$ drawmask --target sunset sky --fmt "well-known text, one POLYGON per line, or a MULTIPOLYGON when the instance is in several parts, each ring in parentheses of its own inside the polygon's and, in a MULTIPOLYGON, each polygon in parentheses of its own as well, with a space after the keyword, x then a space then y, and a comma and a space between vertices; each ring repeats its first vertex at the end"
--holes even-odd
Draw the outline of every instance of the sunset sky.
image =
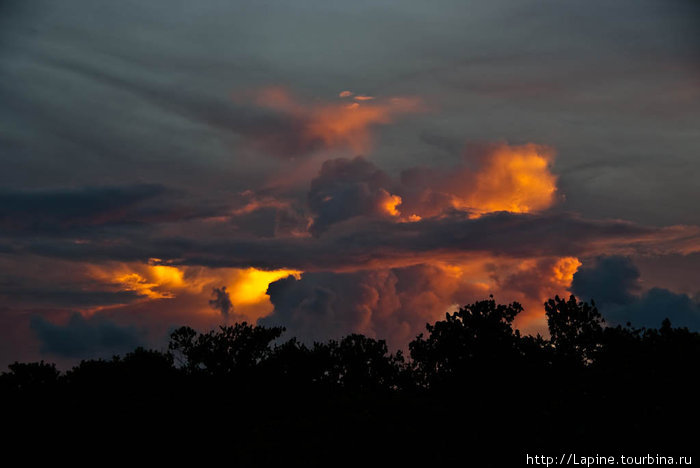
POLYGON ((285 326, 291 335, 310 343, 356 332, 387 340, 392 349, 404 348, 424 327, 458 306, 493 295, 498 302, 519 301, 526 311, 515 323, 526 333, 546 333, 542 301, 557 294, 596 300, 608 322, 656 327, 668 315, 673 324, 700 330, 700 4, 694 0, 548 0, 320 1, 9 1, 0 2, 0 363, 45 359, 66 366, 82 358, 107 357, 143 345, 163 349, 170 331, 183 324, 202 330, 239 321, 285 326))

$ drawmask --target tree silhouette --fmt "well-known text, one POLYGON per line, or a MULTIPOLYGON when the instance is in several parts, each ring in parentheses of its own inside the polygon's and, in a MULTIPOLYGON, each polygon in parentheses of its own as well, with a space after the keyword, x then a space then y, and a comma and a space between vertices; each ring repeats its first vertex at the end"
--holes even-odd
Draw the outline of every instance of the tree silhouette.
MULTIPOLYGON (((518 303, 498 305, 493 298, 469 304, 431 324, 409 344, 409 360, 400 352, 390 353, 385 341, 358 334, 306 345, 295 338, 280 342, 284 329, 239 323, 202 333, 185 326, 172 332, 167 352, 141 348, 110 359, 85 360, 63 374, 47 362, 14 363, 0 377, 0 400, 7 427, 26 427, 30 434, 38 427, 51 427, 55 435, 69 420, 90 428, 105 428, 150 442, 157 424, 162 435, 180 431, 188 447, 201 440, 201 447, 211 447, 213 439, 229 448, 230 461, 243 465, 279 464, 293 460, 315 466, 344 455, 346 461, 363 455, 381 453, 392 463, 454 464, 479 459, 480 448, 500 443, 499 458, 511 453, 521 462, 522 454, 536 450, 593 447, 602 451, 693 446, 695 433, 684 428, 699 418, 695 379, 700 363, 700 335, 685 328, 674 328, 667 319, 656 329, 606 325, 595 305, 572 297, 548 299, 545 308, 550 336, 522 336, 512 325, 523 309, 518 303), (398 450, 407 440, 422 442, 413 448, 398 450)), ((493 452, 485 453, 484 465, 493 465, 493 452)))
POLYGON ((571 295, 567 301, 558 296, 545 302, 545 313, 547 318, 551 344, 556 348, 558 360, 573 364, 588 364, 594 359, 596 351, 600 348, 604 321, 594 303, 578 302, 575 296, 571 295))
POLYGON ((220 326, 218 331, 212 331, 205 333, 199 334, 190 327, 182 327, 174 331, 171 335, 168 349, 179 357, 180 361, 189 372, 198 372, 218 376, 225 376, 252 370, 272 352, 271 342, 280 337, 285 328, 275 327, 254 326, 242 321, 232 326, 220 326))
POLYGON ((385 340, 377 340, 358 334, 352 334, 345 337, 338 342, 332 340, 326 344, 316 343, 313 349, 313 353, 320 357, 325 364, 322 379, 332 385, 354 391, 368 391, 389 390, 396 387, 403 359, 402 354, 390 355, 385 340))
POLYGON ((426 387, 454 385, 467 379, 470 374, 483 375, 497 369, 507 372, 519 361, 520 353, 519 344, 521 335, 511 327, 516 316, 523 310, 521 305, 515 302, 509 305, 497 305, 492 296, 489 300, 479 301, 461 308, 456 312, 446 314, 446 320, 425 325, 429 335, 425 339, 422 334, 409 344, 410 354, 414 364, 418 380, 426 387))
POLYGON ((45 363, 43 360, 39 362, 25 363, 16 362, 9 365, 10 372, 0 375, 0 388, 16 392, 31 392, 43 389, 47 387, 55 387, 59 380, 60 373, 56 368, 55 364, 45 363))

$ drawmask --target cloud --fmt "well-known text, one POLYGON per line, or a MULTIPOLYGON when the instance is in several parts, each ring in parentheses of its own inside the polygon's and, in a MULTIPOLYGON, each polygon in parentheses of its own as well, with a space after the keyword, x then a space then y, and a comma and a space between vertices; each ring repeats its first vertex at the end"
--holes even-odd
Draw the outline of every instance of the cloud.
POLYGON ((90 266, 74 259, 70 260, 32 256, 0 255, 0 302, 22 309, 42 308, 80 310, 91 310, 95 308, 134 303, 143 297, 137 290, 118 290, 110 286, 96 282, 89 276, 90 266))
POLYGON ((387 190, 392 184, 390 177, 373 164, 362 157, 357 156, 353 159, 340 158, 324 162, 317 177, 312 180, 308 198, 309 206, 314 216, 311 232, 317 235, 326 230, 332 224, 361 215, 383 217, 393 217, 399 215, 395 208, 401 201, 400 197, 393 195, 387 190))
POLYGON ((654 287, 639 294, 642 285, 638 268, 634 265, 629 257, 610 256, 596 258, 591 265, 585 265, 574 275, 572 287, 573 293, 586 300, 595 300, 605 318, 613 325, 630 323, 637 327, 659 328, 664 318, 669 318, 674 326, 688 327, 694 330, 700 330, 700 303, 686 294, 677 293, 663 288, 654 287))
POLYGON ((551 207, 555 203, 556 177, 549 171, 554 152, 549 148, 532 144, 516 146, 501 144, 482 148, 477 167, 463 165, 443 172, 429 168, 414 168, 403 171, 399 183, 393 180, 371 162, 360 156, 351 159, 341 158, 325 161, 318 175, 312 181, 308 197, 310 207, 315 217, 311 230, 317 236, 332 224, 358 216, 389 216, 398 221, 416 221, 426 217, 441 216, 451 210, 467 212, 473 217, 499 211, 518 213, 538 212, 551 207))
POLYGON ((6 232, 12 232, 56 235, 61 233, 82 231, 111 226, 115 227, 184 220, 211 215, 212 211, 208 206, 189 207, 178 202, 176 192, 160 185, 143 184, 135 185, 47 189, 36 190, 0 191, 0 227, 6 232))
MULTIPOLYGON (((293 144, 289 144, 289 135, 276 129, 255 139, 254 144, 274 154, 289 156, 295 156, 312 153, 319 150, 348 149, 354 152, 367 152, 371 145, 370 129, 375 126, 388 124, 400 115, 420 112, 425 110, 421 100, 415 97, 394 97, 379 99, 367 96, 355 96, 355 100, 362 101, 349 104, 345 102, 303 103, 283 87, 267 87, 253 93, 241 93, 245 96, 252 94, 252 101, 261 108, 273 111, 286 118, 292 124, 293 144)), ((344 98, 351 95, 341 91, 339 97, 344 98)))
MULTIPOLYGON (((535 302, 538 306, 546 299, 562 293, 570 288, 573 278, 581 264, 577 257, 546 257, 521 260, 514 267, 509 265, 505 271, 494 271, 499 289, 502 291, 522 294, 523 298, 531 303, 535 302)), ((541 312, 539 306, 536 312, 541 312)))
POLYGON ((595 298, 594 290, 606 300, 596 302, 608 323, 615 325, 631 321, 635 326, 658 327, 667 316, 675 326, 685 326, 695 329, 700 328, 700 304, 687 295, 656 287, 637 295, 639 273, 627 257, 600 257, 594 266, 584 266, 576 257, 552 257, 517 259, 498 256, 482 256, 459 262, 447 262, 434 259, 430 262, 406 267, 380 268, 340 273, 334 272, 305 273, 300 276, 284 278, 270 284, 267 292, 274 307, 273 313, 258 320, 261 324, 285 326, 291 334, 309 342, 356 332, 376 337, 385 337, 393 347, 403 347, 420 332, 424 331, 424 324, 443 318, 445 313, 458 307, 493 294, 502 302, 518 301, 525 306, 525 313, 518 318, 517 326, 529 332, 541 332, 544 318, 542 304, 548 298, 573 292, 583 299, 595 298))
POLYGON ((343 100, 324 102, 305 102, 281 86, 268 86, 256 89, 239 90, 231 93, 231 101, 227 102, 220 96, 210 96, 200 90, 176 89, 166 85, 159 85, 137 75, 127 75, 118 70, 108 71, 84 62, 64 57, 58 58, 43 56, 41 61, 56 69, 90 79, 102 84, 132 93, 165 110, 206 124, 220 130, 240 135, 249 147, 270 156, 289 158, 308 156, 320 150, 339 150, 348 149, 355 152, 368 151, 371 145, 371 129, 376 126, 389 124, 402 115, 421 112, 425 109, 420 99, 412 96, 399 96, 377 99, 360 96, 361 104, 357 102, 349 105, 343 100))
POLYGON ((149 185, 125 187, 88 187, 77 189, 42 190, 28 191, 0 191, 0 222, 6 230, 15 227, 31 226, 43 223, 52 227, 70 226, 72 224, 102 224, 124 220, 126 211, 163 193, 164 187, 149 185))
POLYGON ((318 175, 312 181, 308 197, 314 220, 311 230, 315 235, 322 233, 332 224, 358 216, 388 217, 400 221, 415 221, 429 217, 443 216, 450 211, 463 211, 474 217, 500 211, 519 213, 541 212, 553 206, 556 200, 556 177, 550 170, 554 150, 545 146, 531 144, 515 146, 499 144, 481 147, 475 164, 465 164, 445 170, 422 167, 408 169, 402 172, 400 181, 395 181, 371 162, 360 156, 351 159, 341 158, 325 161, 318 175))
POLYGON ((14 254, 33 254, 50 257, 98 262, 111 261, 132 261, 145 262, 154 257, 175 265, 196 265, 212 267, 256 268, 268 270, 284 268, 306 271, 364 269, 378 267, 406 266, 436 259, 463 258, 478 252, 518 258, 546 257, 591 256, 612 253, 626 255, 637 253, 687 253, 700 250, 700 230, 693 226, 676 226, 660 228, 616 220, 592 220, 570 213, 521 214, 500 212, 473 218, 466 213, 450 212, 442 216, 414 222, 400 222, 390 219, 356 217, 334 224, 319 237, 252 238, 234 236, 231 231, 218 233, 201 224, 188 235, 174 235, 170 226, 160 230, 152 228, 146 233, 139 231, 119 232, 119 236, 92 238, 90 242, 75 242, 71 239, 45 237, 0 239, 0 243, 14 254))
POLYGON ((520 301, 526 308, 526 312, 519 320, 519 326, 527 327, 543 316, 542 302, 555 294, 564 294, 569 288, 572 276, 580 262, 574 258, 546 258, 522 261, 496 257, 482 256, 462 262, 435 261, 406 267, 382 268, 342 273, 327 272, 305 273, 298 277, 286 277, 270 284, 267 292, 274 307, 271 314, 259 320, 259 323, 285 326, 290 334, 306 341, 322 340, 332 337, 336 338, 354 332, 387 339, 391 346, 397 348, 405 347, 415 336, 425 330, 425 324, 444 318, 445 313, 476 300, 481 300, 493 293, 501 302, 520 301), (518 271, 516 275, 508 274, 514 270, 518 271))
POLYGON ((657 328, 661 326, 661 322, 666 318, 670 320, 672 325, 676 327, 686 327, 695 331, 700 331, 700 303, 686 294, 676 293, 664 288, 651 288, 626 305, 612 306, 602 306, 601 311, 608 321, 614 324, 623 324, 630 322, 637 327, 657 328))
POLYGON ((36 316, 31 319, 30 326, 41 343, 41 352, 64 357, 78 358, 97 357, 107 357, 115 354, 127 352, 142 344, 143 332, 133 327, 119 325, 99 316, 86 318, 76 313, 71 316, 65 325, 53 324, 40 316, 36 316))
MULTIPOLYGON (((404 172, 397 181, 364 157, 328 159, 310 184, 306 209, 298 196, 250 190, 236 194, 225 209, 180 210, 162 186, 132 186, 7 193, 3 223, 24 221, 23 230, 7 229, 0 238, 0 252, 80 260, 101 263, 111 261, 148 263, 151 258, 162 259, 164 265, 245 268, 253 267, 261 270, 336 271, 402 267, 440 260, 459 260, 477 253, 515 258, 580 257, 610 253, 628 255, 638 253, 687 253, 700 250, 700 228, 692 226, 653 227, 617 220, 597 220, 550 209, 556 192, 556 177, 550 172, 551 150, 540 145, 494 145, 482 147, 452 171, 420 168, 404 172), (56 226, 80 226, 83 232, 64 234, 56 226), (99 232, 84 232, 84 226, 100 226, 99 232), (27 237, 33 226, 45 226, 27 237)), ((125 271, 122 283, 146 295, 159 293, 144 274, 125 271)))
POLYGON ((555 203, 556 183, 557 178, 550 169, 553 158, 553 150, 546 146, 531 144, 516 146, 502 144, 490 149, 475 175, 474 186, 455 201, 457 207, 463 206, 479 215, 497 211, 507 211, 517 213, 538 212, 551 207, 555 203))
POLYGON ((142 298, 140 294, 131 290, 120 291, 100 290, 86 290, 85 284, 58 286, 47 284, 24 285, 20 284, 2 284, 0 294, 6 298, 11 298, 12 304, 30 304, 36 306, 40 305, 61 308, 66 307, 82 309, 88 309, 113 305, 133 303, 142 298))
POLYGON ((302 206, 295 200, 268 194, 263 191, 256 192, 251 190, 247 190, 239 194, 238 206, 231 211, 224 220, 230 220, 238 233, 250 234, 254 237, 280 237, 289 236, 298 237, 308 235, 308 230, 310 219, 302 206))
POLYGON ((444 170, 422 167, 410 168, 401 173, 401 189, 398 193, 403 197, 403 211, 423 217, 441 215, 445 210, 454 209, 471 213, 475 217, 491 212, 506 211, 517 213, 529 213, 540 212, 553 206, 557 200, 557 178, 551 171, 554 154, 552 147, 530 144, 520 145, 497 144, 476 146, 466 153, 464 162, 460 165, 444 170))
POLYGON ((574 274, 572 285, 572 293, 586 300, 594 299, 599 305, 610 304, 628 304, 634 300, 634 295, 641 287, 639 280, 640 274, 638 269, 629 257, 617 256, 607 256, 597 258, 592 265, 586 265, 574 274))
POLYGON ((229 313, 233 311, 233 305, 229 294, 224 285, 223 287, 219 288, 213 288, 212 293, 213 299, 209 301, 209 305, 216 310, 221 312, 222 316, 227 317, 229 316, 229 313))
POLYGON ((403 347, 424 329, 425 324, 442 317, 447 310, 463 299, 484 293, 482 288, 463 280, 460 268, 437 264, 433 265, 420 265, 404 268, 338 273, 327 272, 303 274, 300 278, 288 277, 271 283, 267 292, 274 307, 273 313, 259 320, 260 324, 285 326, 290 334, 308 342, 337 338, 355 332, 378 338, 385 338, 393 347, 403 347))
POLYGON ((128 74, 119 69, 100 68, 83 60, 76 60, 69 57, 38 56, 43 64, 61 72, 79 76, 100 84, 130 93, 163 110, 206 125, 223 132, 240 136, 249 148, 270 156, 282 158, 305 157, 322 150, 350 150, 354 152, 368 151, 372 143, 371 129, 376 126, 389 124, 402 115, 422 112, 424 107, 420 99, 410 96, 395 96, 349 105, 341 99, 325 102, 306 102, 298 98, 282 86, 269 86, 235 91, 230 93, 231 99, 227 102, 224 96, 213 96, 199 89, 191 89, 156 83, 141 75, 133 73, 128 74))

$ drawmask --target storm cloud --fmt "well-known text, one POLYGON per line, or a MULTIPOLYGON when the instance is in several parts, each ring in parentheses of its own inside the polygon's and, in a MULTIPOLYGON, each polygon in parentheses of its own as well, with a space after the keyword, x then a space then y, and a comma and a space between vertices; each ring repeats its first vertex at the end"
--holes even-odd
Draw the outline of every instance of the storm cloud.
POLYGON ((321 341, 329 337, 338 338, 352 332, 362 333, 374 337, 386 339, 394 348, 403 346, 425 329, 425 324, 443 317, 445 312, 468 297, 482 293, 479 288, 464 282, 454 270, 434 265, 417 265, 412 267, 343 273, 306 273, 299 279, 290 276, 270 284, 267 292, 274 307, 274 312, 259 322, 264 324, 285 326, 289 334, 307 342, 321 341))
POLYGON ((587 300, 595 300, 605 318, 614 325, 630 323, 636 327, 659 328, 663 320, 668 318, 674 326, 700 330, 700 302, 686 294, 674 292, 664 288, 654 287, 641 292, 642 286, 639 281, 640 273, 629 257, 600 257, 590 265, 584 265, 573 277, 572 292, 587 300))

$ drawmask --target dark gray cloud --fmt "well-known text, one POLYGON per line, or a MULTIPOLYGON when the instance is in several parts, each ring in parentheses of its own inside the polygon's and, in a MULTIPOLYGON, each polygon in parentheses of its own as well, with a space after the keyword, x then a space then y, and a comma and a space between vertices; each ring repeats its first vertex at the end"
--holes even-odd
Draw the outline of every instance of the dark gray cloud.
POLYGON ((36 190, 0 190, 0 227, 5 235, 24 236, 40 236, 87 235, 88 241, 91 233, 97 235, 111 228, 118 229, 124 227, 147 226, 160 223, 179 222, 216 215, 224 210, 222 204, 212 204, 205 202, 196 203, 184 200, 183 193, 160 185, 141 184, 137 185, 65 188, 56 188, 36 190))
POLYGON ((270 284, 267 292, 274 307, 272 314, 260 320, 260 324, 285 326, 289 334, 307 342, 322 341, 330 338, 337 338, 355 332, 386 339, 392 347, 404 346, 419 333, 425 330, 425 324, 444 316, 448 309, 456 304, 483 295, 483 291, 459 280, 459 278, 436 266, 423 264, 404 268, 381 269, 348 273, 304 273, 300 279, 290 276, 270 284))
POLYGON ((82 290, 79 285, 64 287, 54 284, 28 285, 0 283, 0 297, 6 297, 14 303, 39 305, 62 308, 79 308, 132 303, 144 297, 133 291, 95 291, 85 290, 85 286, 94 286, 90 284, 83 285, 82 290))
POLYGON ((223 287, 219 288, 213 288, 212 293, 213 299, 209 301, 209 305, 216 310, 218 310, 224 317, 228 317, 233 311, 233 305, 231 301, 230 296, 224 285, 223 287))
POLYGON ((344 298, 357 297, 359 286, 356 280, 356 275, 306 274, 301 281, 290 276, 270 284, 267 291, 275 310, 273 314, 258 321, 264 325, 281 325, 287 328, 291 336, 297 336, 304 341, 322 341, 326 337, 336 337, 359 327, 357 314, 352 313, 353 303, 344 298), (323 284, 323 280, 330 280, 331 284, 323 284))
POLYGON ((391 189, 392 182, 389 176, 363 157, 359 156, 351 160, 347 159, 340 159, 328 160, 323 163, 319 175, 312 180, 308 198, 310 208, 315 216, 311 231, 316 234, 323 232, 331 225, 347 219, 362 215, 376 215, 382 213, 386 214, 382 209, 382 204, 389 200, 391 194, 386 190, 391 189))
POLYGON ((41 352, 62 357, 78 358, 99 357, 108 357, 112 355, 127 352, 142 344, 144 333, 133 327, 119 325, 97 315, 87 318, 77 313, 72 315, 65 325, 56 325, 39 316, 35 316, 31 320, 30 326, 41 343, 41 352))
POLYGON ((236 202, 228 214, 231 219, 231 224, 235 230, 237 235, 250 235, 257 238, 276 237, 283 237, 294 235, 305 234, 308 229, 309 220, 306 208, 304 203, 289 197, 280 197, 260 191, 260 193, 249 190, 238 194, 236 202))
POLYGON ((399 223, 392 220, 352 218, 335 224, 320 237, 236 238, 233 230, 224 236, 209 237, 205 225, 189 236, 168 236, 169 225, 161 232, 118 232, 118 237, 96 237, 90 242, 77 243, 69 239, 54 238, 8 239, 2 244, 12 252, 88 261, 118 260, 123 261, 145 261, 153 257, 179 264, 225 267, 288 268, 310 271, 353 268, 360 269, 375 265, 421 263, 430 258, 454 258, 475 253, 484 253, 514 257, 594 255, 612 251, 634 253, 671 253, 697 250, 698 229, 691 227, 661 229, 617 220, 589 220, 572 213, 520 214, 499 212, 472 219, 466 213, 454 212, 442 217, 415 222, 399 223))
POLYGON ((52 234, 79 226, 95 226, 115 224, 127 224, 157 220, 167 213, 157 207, 143 207, 144 203, 166 192, 163 187, 154 185, 137 185, 124 187, 88 187, 73 189, 38 190, 30 191, 0 191, 0 226, 7 231, 47 231, 52 234))
POLYGON ((593 265, 584 265, 574 274, 571 289, 574 294, 588 300, 593 299, 599 304, 628 304, 634 300, 634 295, 641 287, 639 282, 640 272, 629 257, 613 256, 597 258, 593 265))
POLYGON ((611 256, 598 258, 589 265, 584 265, 574 276, 571 292, 586 300, 594 299, 605 318, 614 325, 630 323, 637 327, 658 328, 665 318, 669 318, 674 326, 686 327, 700 331, 700 303, 686 294, 677 293, 663 288, 654 287, 640 294, 639 270, 628 257, 611 256))
POLYGON ((601 309, 605 317, 614 324, 624 324, 629 322, 638 327, 657 328, 661 326, 661 322, 666 318, 670 320, 672 325, 676 327, 687 327, 695 331, 700 331, 700 303, 686 294, 676 293, 664 288, 652 288, 625 306, 609 306, 607 312, 605 308, 601 309))

